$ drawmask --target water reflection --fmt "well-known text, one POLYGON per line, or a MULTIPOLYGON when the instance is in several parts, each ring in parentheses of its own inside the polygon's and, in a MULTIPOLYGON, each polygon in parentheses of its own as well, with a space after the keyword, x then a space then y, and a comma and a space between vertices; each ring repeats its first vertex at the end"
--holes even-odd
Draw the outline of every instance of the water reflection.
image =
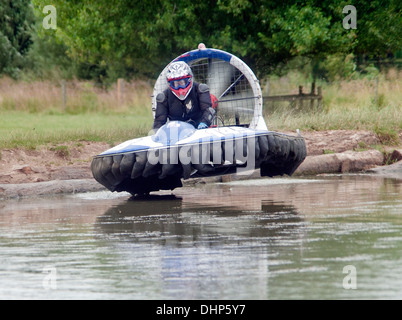
POLYGON ((212 239, 212 245, 219 237, 223 239, 228 235, 237 239, 259 237, 276 237, 275 232, 283 232, 282 228, 294 229, 301 220, 293 206, 259 199, 260 210, 254 211, 244 211, 240 208, 222 205, 218 206, 202 205, 191 203, 185 203, 182 197, 170 196, 154 196, 149 200, 129 200, 112 207, 97 219, 96 227, 108 236, 115 235, 122 238, 128 237, 132 240, 153 240, 157 243, 166 244, 167 239, 172 246, 175 241, 177 245, 212 239))
POLYGON ((81 194, 61 197, 14 200, 0 202, 0 298, 118 299, 259 299, 402 298, 402 181, 364 176, 328 176, 313 179, 269 179, 200 186, 176 190, 172 193, 158 193, 147 199, 136 198, 108 193, 81 194), (353 265, 358 272, 357 290, 344 290, 343 285, 343 267, 353 265), (51 266, 58 270, 57 291, 43 289, 44 268, 51 266))
POLYGON ((133 200, 124 202, 107 210, 104 215, 97 219, 96 228, 99 230, 98 234, 108 239, 118 240, 119 251, 125 251, 125 264, 130 265, 130 270, 136 274, 144 273, 144 279, 158 279, 160 289, 170 297, 176 299, 223 298, 268 299, 268 257, 270 253, 266 243, 274 241, 286 233, 296 240, 301 234, 302 222, 294 207, 285 204, 259 201, 261 210, 244 212, 241 208, 205 205, 201 206, 186 202, 182 199, 170 196, 152 197, 152 202, 145 200, 133 200))

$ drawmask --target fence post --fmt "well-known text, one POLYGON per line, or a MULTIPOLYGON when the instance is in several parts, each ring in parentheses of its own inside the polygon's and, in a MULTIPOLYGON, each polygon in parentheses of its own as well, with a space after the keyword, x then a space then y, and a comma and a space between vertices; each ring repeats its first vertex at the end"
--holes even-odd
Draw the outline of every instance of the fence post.
POLYGON ((315 88, 315 81, 313 81, 311 85, 311 93, 312 99, 310 101, 310 107, 312 110, 314 106, 314 102, 315 88))
POLYGON ((314 95, 315 93, 315 82, 316 81, 312 82, 311 89, 311 94, 314 95))
POLYGON ((118 106, 120 106, 123 101, 124 85, 124 79, 120 78, 117 81, 117 94, 118 106))
POLYGON ((299 95, 300 95, 304 94, 302 93, 303 89, 303 88, 304 87, 299 85, 299 95))
MULTIPOLYGON (((301 97, 303 94, 303 86, 299 86, 299 96, 301 97)), ((302 109, 303 105, 303 100, 301 99, 299 99, 299 108, 302 109)))
POLYGON ((62 89, 62 101, 63 111, 67 110, 66 109, 66 81, 64 80, 63 79, 61 83, 62 89))

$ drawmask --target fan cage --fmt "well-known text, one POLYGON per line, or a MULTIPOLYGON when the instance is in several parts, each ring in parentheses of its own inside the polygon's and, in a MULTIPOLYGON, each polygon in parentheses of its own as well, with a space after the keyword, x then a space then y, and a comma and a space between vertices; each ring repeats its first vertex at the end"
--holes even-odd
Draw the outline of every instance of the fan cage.
MULTIPOLYGON (((218 99, 218 105, 216 108, 216 117, 212 125, 216 127, 229 126, 240 126, 249 127, 253 119, 256 115, 256 107, 262 103, 258 101, 261 97, 256 95, 252 85, 258 85, 258 80, 257 83, 250 82, 248 77, 240 70, 230 63, 233 56, 224 52, 213 49, 206 49, 208 53, 197 50, 184 54, 172 61, 184 61, 189 64, 193 72, 194 82, 203 83, 209 85, 210 93, 218 99)), ((161 73, 155 84, 153 95, 153 112, 155 115, 156 105, 155 97, 158 93, 163 91, 168 88, 166 78, 167 66, 161 73)), ((240 60, 241 63, 248 67, 240 60)))

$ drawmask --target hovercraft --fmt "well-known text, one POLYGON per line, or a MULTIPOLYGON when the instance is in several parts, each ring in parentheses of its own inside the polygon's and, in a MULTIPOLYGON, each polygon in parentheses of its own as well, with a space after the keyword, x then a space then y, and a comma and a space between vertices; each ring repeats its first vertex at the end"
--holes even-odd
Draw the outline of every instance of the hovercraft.
MULTIPOLYGON (((182 186, 182 180, 193 178, 215 176, 230 174, 248 174, 258 168, 262 176, 292 175, 306 157, 306 147, 304 139, 300 134, 293 136, 268 130, 262 114, 262 95, 259 82, 249 67, 237 57, 224 51, 215 49, 199 49, 185 53, 172 61, 183 61, 191 66, 194 76, 194 81, 208 84, 217 115, 212 125, 206 129, 198 130, 191 124, 179 121, 169 121, 152 135, 126 141, 94 157, 91 166, 94 178, 112 192, 128 192, 134 195, 141 195, 160 190, 171 190, 182 186)), ((152 110, 155 117, 156 102, 155 96, 167 88, 166 77, 167 66, 161 73, 155 84, 152 99, 152 110)))

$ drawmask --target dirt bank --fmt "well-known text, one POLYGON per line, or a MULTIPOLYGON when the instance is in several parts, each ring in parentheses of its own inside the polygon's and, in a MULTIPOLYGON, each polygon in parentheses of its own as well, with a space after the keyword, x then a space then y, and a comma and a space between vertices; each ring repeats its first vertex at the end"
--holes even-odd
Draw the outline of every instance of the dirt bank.
MULTIPOLYGON (((12 149, 2 149, 0 156, 0 198, 16 196, 56 193, 64 193, 90 191, 104 188, 93 180, 90 168, 92 157, 109 148, 109 144, 96 142, 73 142, 60 145, 43 146, 34 150, 12 149)), ((379 145, 380 141, 374 133, 368 131, 334 130, 332 131, 310 132, 302 132, 306 141, 308 156, 295 174, 299 175, 325 173, 367 171, 384 164, 384 153, 370 147, 374 145, 379 145)), ((402 147, 389 148, 389 153, 392 157, 391 162, 402 160, 402 147)), ((401 167, 394 166, 390 172, 396 174, 401 167)), ((383 166, 381 173, 385 175, 387 171, 383 166)))
POLYGON ((79 143, 75 142, 67 143, 60 145, 52 145, 40 147, 34 150, 16 149, 5 149, 1 150, 0 165, 0 184, 15 184, 41 182, 59 180, 84 179, 88 179, 92 178, 90 167, 92 157, 111 147, 108 143, 90 142, 84 142, 80 141, 79 143))

